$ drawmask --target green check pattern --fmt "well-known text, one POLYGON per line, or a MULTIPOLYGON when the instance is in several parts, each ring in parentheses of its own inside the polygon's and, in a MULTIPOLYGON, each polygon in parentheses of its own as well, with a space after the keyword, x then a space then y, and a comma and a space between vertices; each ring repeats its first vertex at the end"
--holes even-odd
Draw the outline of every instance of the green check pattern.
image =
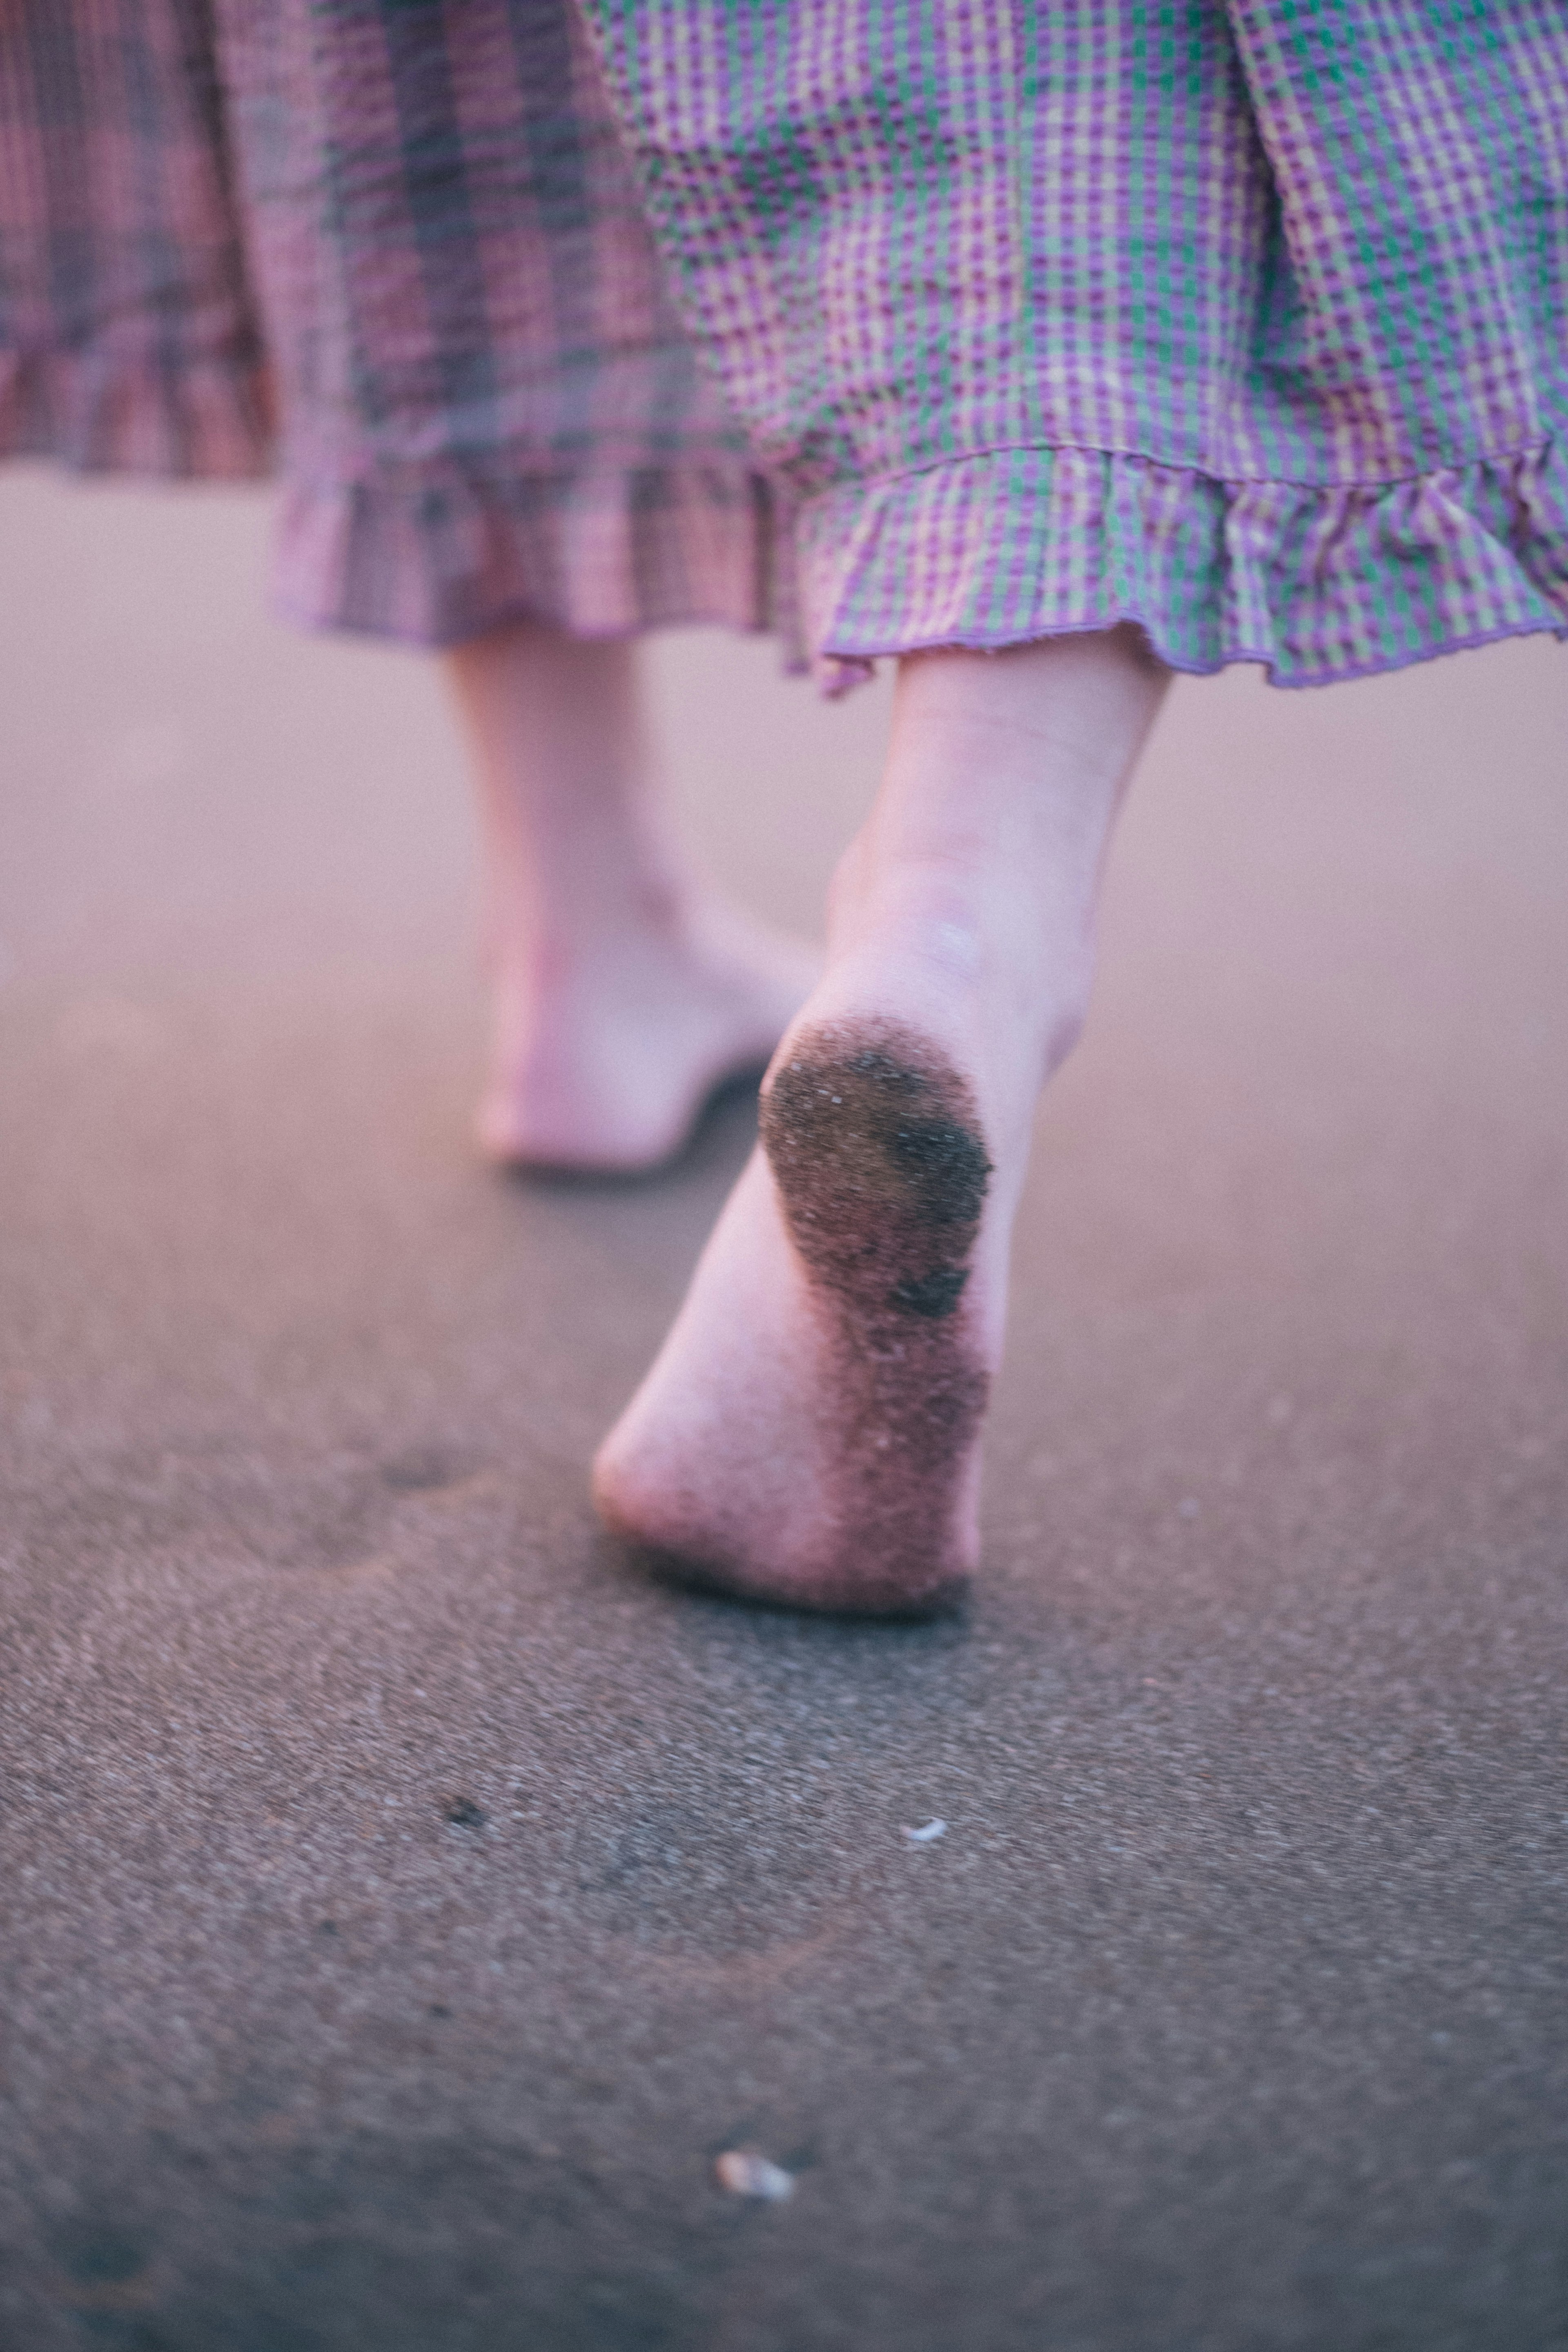
POLYGON ((757 457, 788 494, 805 638, 840 677, 878 656, 943 643, 989 647, 1131 618, 1180 669, 1261 661, 1281 685, 1339 679, 1518 632, 1568 629, 1568 8, 1562 0, 585 0, 647 205, 689 327, 711 359, 757 457))

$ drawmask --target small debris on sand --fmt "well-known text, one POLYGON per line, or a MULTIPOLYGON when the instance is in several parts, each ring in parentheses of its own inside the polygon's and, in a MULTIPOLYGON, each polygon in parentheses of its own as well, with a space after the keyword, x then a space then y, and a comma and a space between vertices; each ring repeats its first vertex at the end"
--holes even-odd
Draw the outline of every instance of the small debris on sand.
POLYGON ((935 1842, 945 1834, 947 1825, 943 1820, 934 1819, 919 1827, 903 1827, 902 1833, 906 1840, 913 1844, 928 1844, 935 1842))
POLYGON ((763 2157, 749 2151, 729 2150, 718 2157, 714 2169, 721 2185, 734 2195, 767 2201, 784 2201, 793 2195, 795 2176, 763 2157))

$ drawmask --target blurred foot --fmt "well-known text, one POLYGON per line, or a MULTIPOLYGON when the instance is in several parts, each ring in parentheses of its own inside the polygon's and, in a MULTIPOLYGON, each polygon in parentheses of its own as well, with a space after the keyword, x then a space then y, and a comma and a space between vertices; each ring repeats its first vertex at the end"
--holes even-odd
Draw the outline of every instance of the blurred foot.
POLYGON ((821 968, 816 950, 716 904, 695 915, 656 905, 599 937, 542 944, 500 965, 492 988, 492 1068, 476 1122, 480 1149, 501 1164, 627 1173, 653 1170, 680 1151, 713 1092, 731 1079, 761 1074, 821 968))
POLYGON ((452 650, 444 665, 471 757, 482 843, 492 1004, 490 1071, 476 1122, 481 1150, 501 1163, 617 1173, 653 1170, 681 1149, 712 1091, 739 1075, 761 1072, 821 968, 816 950, 731 908, 710 886, 681 840, 644 719, 636 647, 626 641, 580 640, 525 624, 500 629, 452 650))

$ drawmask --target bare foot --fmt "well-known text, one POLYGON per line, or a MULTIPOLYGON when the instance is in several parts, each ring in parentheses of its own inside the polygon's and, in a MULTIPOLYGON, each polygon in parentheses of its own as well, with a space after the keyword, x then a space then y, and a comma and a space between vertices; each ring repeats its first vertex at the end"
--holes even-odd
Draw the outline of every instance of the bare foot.
POLYGON ((698 916, 677 916, 658 907, 592 941, 544 945, 500 963, 493 986, 491 1072, 476 1119, 479 1140, 487 1156, 506 1164, 626 1172, 651 1170, 680 1151, 712 1092, 732 1078, 761 1075, 821 968, 817 950, 723 908, 710 906, 698 916))
POLYGON ((977 1562, 981 1424, 1003 1340, 1010 1241, 1039 1088, 1075 1039, 1085 1006, 1098 872, 1125 776, 1158 704, 1164 679, 1133 632, 1120 631, 988 656, 942 653, 905 660, 883 792, 835 881, 827 971, 776 1055, 764 1089, 760 1145, 720 1219, 664 1349, 595 1461, 595 1495, 605 1520, 665 1571, 753 1600, 861 1614, 921 1615, 952 1602, 977 1562))
POLYGON ((501 1162, 626 1173, 653 1169, 681 1148, 710 1094, 727 1079, 763 1069, 821 969, 817 951, 730 908, 705 880, 682 845, 644 722, 635 650, 627 642, 580 641, 521 624, 478 639, 449 653, 445 668, 471 753, 484 856, 492 1002, 490 1074, 476 1122, 481 1149, 501 1162))
POLYGON ((658 1363, 597 1460, 595 1492, 605 1520, 682 1579, 804 1607, 886 1614, 923 1614, 953 1601, 977 1559, 978 1439, 993 1363, 986 1330, 998 1320, 974 1291, 976 1244, 992 1171, 972 1087, 941 1048, 895 1021, 871 1017, 804 1024, 792 1034, 764 1096, 761 1146, 725 1212, 658 1363))

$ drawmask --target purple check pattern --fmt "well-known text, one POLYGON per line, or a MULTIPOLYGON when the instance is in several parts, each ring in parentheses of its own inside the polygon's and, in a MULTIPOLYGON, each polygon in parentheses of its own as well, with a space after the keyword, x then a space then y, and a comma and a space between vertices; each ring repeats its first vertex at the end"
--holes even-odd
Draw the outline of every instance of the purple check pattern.
POLYGON ((1513 633, 1568 627, 1568 8, 1556 0, 13 0, 0 11, 0 449, 51 451, 82 466, 214 475, 280 468, 279 593, 300 619, 445 643, 524 613, 590 635, 699 616, 784 627, 845 681, 879 656, 931 645, 997 646, 1131 618, 1182 669, 1255 659, 1286 685, 1342 678, 1513 633))
POLYGON ((1173 665, 1198 672, 1254 659, 1286 685, 1341 678, 1516 632, 1568 627, 1568 7, 1547 0, 585 0, 654 222, 686 312, 761 456, 792 499, 807 638, 831 663, 946 643, 988 647, 1133 618, 1173 665))
POLYGON ((567 0, 8 0, 0 26, 0 448, 54 454, 75 465, 195 476, 279 470, 278 599, 292 618, 438 645, 527 615, 590 636, 699 618, 765 626, 774 561, 771 496, 672 309, 590 46, 567 0), (260 395, 263 352, 278 434, 260 395))

